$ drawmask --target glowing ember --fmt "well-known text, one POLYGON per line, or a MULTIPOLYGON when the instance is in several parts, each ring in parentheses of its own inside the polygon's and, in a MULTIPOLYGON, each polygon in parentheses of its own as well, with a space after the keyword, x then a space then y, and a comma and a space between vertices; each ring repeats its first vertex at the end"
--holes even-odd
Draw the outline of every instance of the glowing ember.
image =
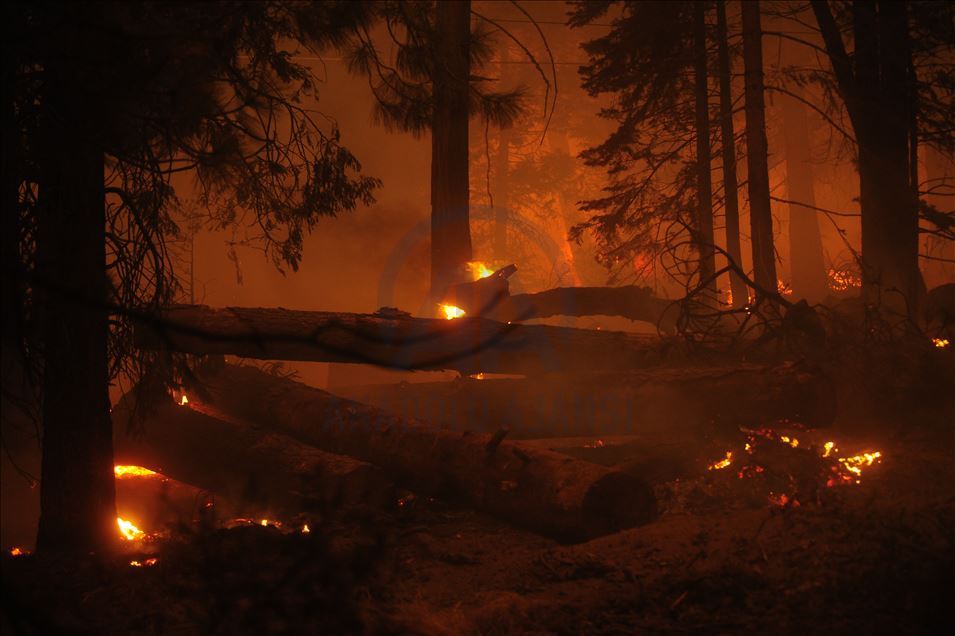
POLYGON ((186 394, 182 394, 179 404, 181 406, 187 405, 189 402, 188 398, 186 394))
POLYGON ((117 479, 136 477, 149 477, 159 475, 156 472, 140 466, 128 465, 117 465, 113 467, 115 476, 117 479))
POLYGON ((470 375, 469 377, 472 379, 478 380, 482 380, 486 379, 486 374, 482 372, 478 372, 480 373, 470 375))
POLYGON ((862 467, 867 467, 871 465, 882 457, 881 452, 877 451, 872 453, 865 452, 854 456, 842 458, 838 458, 839 463, 849 472, 857 476, 861 476, 862 472, 862 467))
POLYGON ((464 316, 466 312, 458 307, 452 305, 444 304, 440 304, 439 306, 444 315, 447 320, 450 320, 464 316))
POLYGON ((125 540, 131 541, 141 539, 145 536, 145 533, 139 529, 131 522, 120 517, 117 517, 117 522, 120 532, 125 540))
POLYGON ((708 466, 708 470, 719 470, 727 467, 731 465, 732 461, 733 454, 731 451, 727 451, 724 459, 718 461, 708 466))
POLYGON ((475 281, 489 277, 495 272, 490 269, 482 262, 475 261, 473 262, 468 262, 466 265, 468 269, 471 273, 475 281))
POLYGON ((301 531, 304 534, 308 534, 310 533, 310 529, 307 523, 305 523, 301 531))
POLYGON ((791 438, 787 436, 780 436, 780 441, 784 443, 788 444, 792 447, 795 448, 799 446, 799 439, 791 438))
POLYGON ((800 504, 798 500, 784 493, 777 495, 774 493, 770 492, 768 496, 769 502, 773 505, 785 508, 788 507, 798 507, 800 504))
POLYGON ((949 346, 950 342, 947 338, 933 338, 932 342, 933 342, 934 346, 938 348, 944 348, 949 346))
POLYGON ((158 558, 148 558, 143 561, 134 560, 129 562, 129 565, 133 567, 153 566, 158 562, 158 558))
POLYGON ((828 284, 829 288, 838 291, 845 291, 851 288, 856 288, 861 287, 861 279, 854 273, 848 270, 842 270, 828 269, 828 284))
POLYGON ((780 279, 777 279, 777 292, 781 295, 791 295, 793 292, 791 286, 780 279))
POLYGON ((825 458, 830 456, 834 450, 839 450, 835 448, 834 442, 828 440, 824 445, 824 450, 821 456, 825 458))
POLYGON ((12 547, 9 552, 11 556, 20 556, 25 555, 30 553, 18 547, 12 547))
POLYGON ((591 444, 586 444, 585 443, 584 448, 601 448, 605 446, 605 444, 602 439, 597 439, 591 444))

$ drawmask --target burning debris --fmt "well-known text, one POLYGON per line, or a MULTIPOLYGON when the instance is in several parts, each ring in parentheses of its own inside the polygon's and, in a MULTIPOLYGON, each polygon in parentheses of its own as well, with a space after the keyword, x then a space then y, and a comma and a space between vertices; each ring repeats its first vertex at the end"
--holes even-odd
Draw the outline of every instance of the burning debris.
POLYGON ((146 533, 138 528, 137 526, 130 521, 122 518, 123 517, 117 517, 117 524, 120 532, 123 538, 128 541, 135 541, 140 540, 146 537, 146 533))
POLYGON ((460 308, 453 305, 447 304, 439 304, 439 307, 445 318, 445 319, 450 320, 462 317, 464 316, 466 312, 460 308))
POLYGON ((114 468, 114 474, 117 479, 121 479, 145 477, 147 478, 154 477, 164 478, 161 474, 141 466, 129 465, 116 465, 114 468))
POLYGON ((827 273, 828 282, 828 286, 831 290, 841 292, 861 287, 862 282, 860 277, 853 271, 846 269, 840 269, 830 268, 827 273))
POLYGON ((950 343, 949 339, 937 337, 932 339, 933 344, 937 348, 944 348, 948 347, 950 343))

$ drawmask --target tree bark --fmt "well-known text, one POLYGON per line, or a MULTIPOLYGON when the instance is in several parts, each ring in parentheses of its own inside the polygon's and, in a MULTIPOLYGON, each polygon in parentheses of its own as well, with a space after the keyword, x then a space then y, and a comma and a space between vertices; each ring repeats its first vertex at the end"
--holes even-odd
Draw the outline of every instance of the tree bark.
POLYGON ((783 96, 781 100, 785 143, 788 198, 805 205, 789 204, 789 226, 791 277, 791 285, 795 299, 804 299, 813 304, 823 301, 827 294, 827 279, 820 232, 816 210, 812 209, 815 205, 813 171, 811 161, 810 131, 805 106, 793 97, 783 96))
POLYGON ((364 462, 322 451, 287 436, 257 427, 200 402, 194 394, 189 403, 181 406, 170 400, 148 415, 137 427, 142 431, 134 435, 127 432, 137 404, 133 394, 127 394, 112 411, 117 463, 143 466, 179 481, 211 491, 243 506, 250 506, 260 514, 273 513, 292 515, 304 512, 323 512, 349 506, 366 506, 382 508, 395 505, 395 488, 379 468, 364 462))
POLYGON ((741 3, 745 86, 745 102, 748 181, 754 277, 755 282, 765 289, 775 290, 777 285, 768 171, 768 144, 766 135, 765 118, 761 28, 760 23, 760 3, 756 0, 741 3))
POLYGON ((51 61, 44 69, 45 84, 42 157, 37 237, 36 292, 43 360, 41 507, 37 550, 90 552, 108 549, 117 538, 111 428, 109 415, 106 300, 104 160, 102 151, 92 144, 95 114, 82 106, 85 89, 81 79, 51 61))
POLYGON ((465 374, 482 372, 495 373, 538 374, 582 368, 625 370, 657 363, 662 355, 658 337, 537 325, 508 325, 481 318, 442 320, 371 315, 245 308, 214 309, 203 306, 173 306, 164 310, 161 322, 140 323, 135 334, 138 347, 163 348, 199 355, 234 355, 258 359, 362 363, 411 370, 455 369, 465 374))
POLYGON ((704 2, 695 2, 694 6, 694 74, 695 108, 697 207, 696 231, 697 235, 697 247, 700 259, 699 271, 700 281, 711 280, 706 284, 714 300, 716 293, 716 279, 711 279, 715 271, 715 260, 713 220, 710 135, 709 118, 706 29, 704 2))
POLYGON ((862 218, 862 262, 863 296, 867 305, 886 308, 895 313, 913 317, 917 315, 919 298, 918 239, 918 214, 910 186, 909 126, 914 110, 909 42, 906 3, 886 1, 857 2, 852 5, 855 51, 850 59, 828 4, 823 0, 814 0, 811 4, 857 140, 862 218))
POLYGON ((478 315, 501 322, 515 322, 555 316, 585 316, 602 315, 617 316, 654 324, 663 332, 673 333, 680 308, 672 300, 656 297, 650 288, 638 286, 600 287, 563 287, 530 294, 507 295, 506 288, 500 289, 496 295, 493 290, 485 292, 479 289, 500 283, 491 277, 453 287, 451 291, 454 303, 472 315, 478 315))
MULTIPOLYGON (((718 48, 720 75, 720 110, 723 166, 724 206, 727 252, 737 265, 743 266, 740 236, 739 208, 735 133, 733 120, 732 71, 729 54, 725 0, 718 0, 717 7, 718 48)), ((741 277, 734 271, 729 271, 733 308, 739 308, 747 303, 748 289, 741 277)))
POLYGON ((268 375, 254 368, 227 366, 216 375, 202 379, 216 408, 253 421, 325 450, 374 463, 409 487, 420 492, 464 500, 479 509, 560 540, 575 541, 591 538, 649 521, 656 516, 656 503, 650 487, 635 477, 548 451, 522 447, 493 435, 453 432, 347 400, 290 380, 268 375))
POLYGON ((435 304, 449 285, 465 280, 465 264, 473 258, 469 222, 469 148, 468 143, 469 97, 470 0, 447 0, 436 4, 437 47, 433 85, 432 152, 431 200, 432 207, 431 230, 431 294, 435 304))

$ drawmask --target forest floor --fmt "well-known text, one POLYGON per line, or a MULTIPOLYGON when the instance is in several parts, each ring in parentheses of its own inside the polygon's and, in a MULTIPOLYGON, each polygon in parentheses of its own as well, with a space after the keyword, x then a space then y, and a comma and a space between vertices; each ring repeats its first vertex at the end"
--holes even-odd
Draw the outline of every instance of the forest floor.
POLYGON ((309 534, 256 525, 189 533, 148 546, 148 553, 79 562, 44 556, 3 557, 3 633, 215 633, 606 634, 682 632, 755 633, 925 633, 955 626, 951 605, 955 567, 955 418, 948 398, 893 409, 847 408, 831 429, 799 432, 804 441, 798 452, 773 440, 763 458, 767 470, 755 478, 738 478, 736 463, 723 470, 707 470, 707 461, 721 458, 718 449, 743 447, 744 439, 699 434, 695 439, 623 438, 583 444, 566 451, 589 460, 632 469, 634 457, 657 443, 694 449, 693 473, 658 484, 662 516, 653 523, 575 545, 563 545, 444 501, 408 495, 391 512, 356 512, 315 525, 309 534), (823 440, 831 439, 844 448, 882 453, 855 483, 813 489, 801 481, 783 502, 771 477, 774 465, 791 476, 817 457, 823 440), (154 565, 130 566, 130 560, 149 556, 159 559, 154 565))

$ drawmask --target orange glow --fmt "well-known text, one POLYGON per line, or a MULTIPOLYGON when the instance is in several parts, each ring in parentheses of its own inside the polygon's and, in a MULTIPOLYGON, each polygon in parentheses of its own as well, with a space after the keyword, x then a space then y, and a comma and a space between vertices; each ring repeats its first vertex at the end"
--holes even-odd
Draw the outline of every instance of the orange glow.
POLYGON ((472 379, 478 380, 482 380, 486 379, 486 375, 482 372, 478 372, 480 373, 470 375, 469 377, 472 379))
POLYGON ((305 523, 301 531, 304 534, 308 534, 310 533, 310 529, 307 523, 305 523))
POLYGON ((718 461, 708 466, 708 470, 719 470, 730 466, 732 462, 733 454, 731 451, 727 451, 724 459, 718 461))
POLYGON ((18 547, 12 547, 9 552, 11 556, 22 556, 30 553, 18 547))
POLYGON ((471 273, 475 281, 489 277, 495 272, 488 268, 485 263, 478 261, 467 262, 466 266, 471 273))
POLYGON ((452 305, 444 304, 440 304, 439 306, 445 317, 448 320, 459 318, 465 315, 466 312, 458 307, 452 305))
POLYGON ((851 288, 856 288, 861 287, 861 279, 855 274, 848 270, 838 270, 830 268, 827 273, 828 277, 828 284, 829 288, 838 291, 845 291, 851 288))
POLYGON ((780 279, 777 279, 777 292, 781 295, 791 295, 793 292, 791 286, 780 279))
POLYGON ((838 450, 832 441, 827 441, 824 445, 824 451, 821 457, 829 457, 834 450, 838 450))
POLYGON ((130 561, 129 565, 133 567, 154 566, 158 562, 158 558, 148 558, 141 562, 137 560, 130 561))
POLYGON ((131 522, 120 517, 117 517, 117 524, 121 533, 125 540, 131 541, 141 539, 145 536, 145 533, 142 531, 131 522))
POLYGON ((135 477, 150 477, 158 475, 158 473, 140 466, 130 465, 116 465, 114 468, 115 477, 119 479, 135 477))
POLYGON ((188 398, 186 394, 182 394, 179 404, 181 406, 187 405, 189 402, 188 398))
POLYGON ((949 346, 950 342, 947 338, 933 338, 932 342, 936 348, 944 348, 949 346))
POLYGON ((862 472, 862 467, 868 467, 878 460, 880 461, 882 456, 881 452, 877 451, 871 453, 865 452, 858 455, 837 459, 843 468, 854 475, 861 476, 862 472))

